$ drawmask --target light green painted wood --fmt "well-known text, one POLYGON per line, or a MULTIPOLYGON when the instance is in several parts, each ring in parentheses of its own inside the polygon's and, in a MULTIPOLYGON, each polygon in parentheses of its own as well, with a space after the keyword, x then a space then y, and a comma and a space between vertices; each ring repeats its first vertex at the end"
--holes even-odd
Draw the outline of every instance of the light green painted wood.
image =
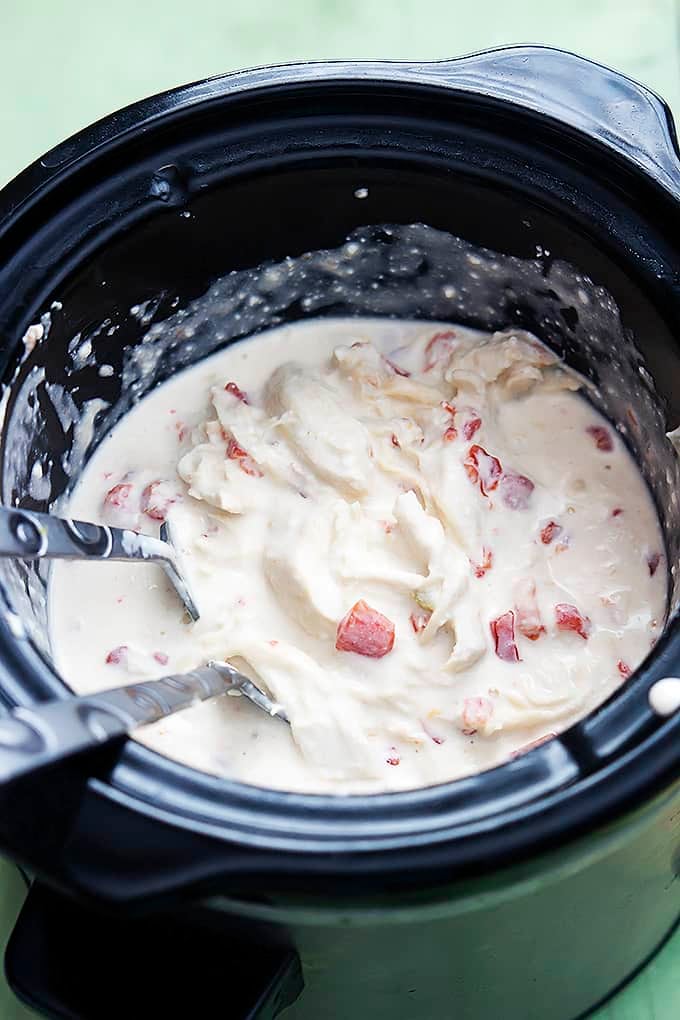
MULTIPOLYGON (((565 47, 620 69, 654 88, 680 110, 676 8, 673 0, 574 0, 560 4, 537 0, 490 0, 466 4, 442 0, 241 0, 119 0, 114 4, 68 0, 0 0, 0 185, 51 146, 88 123, 136 99, 181 83, 245 66, 295 60, 345 57, 423 59, 443 58, 494 45, 533 42, 565 47)), ((632 984, 595 1015, 594 1020, 676 1020, 680 1015, 680 932, 632 984)), ((0 860, 0 945, 3 949, 21 900, 22 886, 15 869, 0 860)), ((0 977, 0 1020, 27 1020, 32 1015, 16 1003, 0 977)))
POLYGON ((561 4, 535 0, 490 0, 468 3, 439 0, 241 0, 118 0, 114 4, 69 0, 0 0, 0 185, 51 146, 88 123, 136 99, 180 83, 254 64, 339 57, 422 59, 443 58, 494 45, 533 42, 561 46, 615 66, 655 87, 673 103, 680 99, 673 0, 572 0, 561 4))
MULTIPOLYGON (((3 958, 7 942, 25 895, 25 883, 15 866, 0 857, 0 953, 3 958)), ((35 1020, 36 1014, 24 1007, 15 997, 6 984, 3 975, 0 979, 0 1020, 35 1020)))

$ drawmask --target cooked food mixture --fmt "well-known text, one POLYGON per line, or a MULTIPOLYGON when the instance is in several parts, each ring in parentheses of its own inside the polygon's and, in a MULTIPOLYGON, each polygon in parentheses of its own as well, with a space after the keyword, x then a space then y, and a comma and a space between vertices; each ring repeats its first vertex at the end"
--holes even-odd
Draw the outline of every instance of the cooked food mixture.
POLYGON ((660 530, 649 493, 620 437, 584 397, 580 381, 531 335, 518 331, 490 335, 454 326, 366 319, 329 319, 289 325, 233 346, 165 383, 128 414, 97 451, 69 502, 70 514, 154 534, 166 517, 174 527, 202 616, 191 625, 160 569, 152 565, 60 563, 54 567, 50 597, 53 647, 65 681, 80 694, 192 668, 210 658, 229 659, 263 685, 285 708, 293 726, 265 716, 242 697, 222 697, 139 732, 145 744, 194 766, 247 782, 292 790, 352 793, 415 787, 445 781, 501 763, 555 734, 602 702, 644 659, 664 623, 667 567, 660 530))

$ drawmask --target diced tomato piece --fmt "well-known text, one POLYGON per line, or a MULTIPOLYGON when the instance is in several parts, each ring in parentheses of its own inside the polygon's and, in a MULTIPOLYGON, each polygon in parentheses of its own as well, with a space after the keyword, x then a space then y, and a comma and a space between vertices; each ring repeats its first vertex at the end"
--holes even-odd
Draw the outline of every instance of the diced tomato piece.
POLYGON ((533 482, 526 476, 512 472, 504 472, 500 482, 500 492, 502 500, 507 507, 514 510, 524 510, 528 508, 531 495, 535 487, 533 482))
POLYGON ((661 559, 661 555, 657 552, 654 553, 647 556, 647 563, 650 576, 654 576, 658 568, 661 559))
POLYGON ((461 718, 462 726, 462 731, 465 735, 470 736, 474 734, 488 722, 493 713, 493 704, 488 698, 480 697, 470 697, 465 699, 461 718))
POLYGON ((238 460, 242 459, 248 456, 248 455, 245 449, 239 445, 235 438, 226 436, 228 444, 227 449, 227 456, 229 459, 238 460))
POLYGON ((228 439, 227 452, 227 458, 238 461, 241 470, 245 473, 253 477, 261 477, 264 475, 254 460, 238 443, 233 436, 228 439))
POLYGON ((389 653, 394 646, 395 634, 394 624, 385 616, 371 607, 361 599, 350 610, 337 626, 336 649, 355 653, 374 658, 380 658, 389 653))
POLYGON ((113 664, 117 665, 127 660, 128 646, 122 645, 111 650, 107 655, 105 660, 106 664, 113 664))
POLYGON ((540 746, 556 736, 555 732, 551 731, 540 737, 523 745, 511 753, 510 758, 516 758, 526 753, 531 750, 540 746))
POLYGON ((482 424, 482 419, 477 415, 469 418, 463 423, 462 430, 465 441, 470 441, 481 426, 482 424))
POLYGON ((458 435, 458 431, 455 426, 454 419, 456 412, 456 408, 447 401, 443 400, 440 405, 445 412, 450 416, 451 420, 449 424, 443 433, 443 441, 448 442, 455 441, 458 435))
POLYGON ((496 655, 505 662, 515 662, 520 661, 520 657, 515 640, 515 617, 513 611, 508 611, 489 623, 494 640, 496 655))
POLYGON ((618 671, 622 678, 626 679, 631 676, 632 671, 628 664, 622 660, 618 660, 617 665, 618 671))
POLYGON ((435 333, 428 342, 425 349, 424 364, 424 371, 428 372, 438 363, 449 355, 453 347, 456 334, 454 329, 435 333))
POLYGON ((592 628, 590 619, 586 616, 582 615, 576 607, 570 604, 556 604, 555 609, 556 627, 562 631, 573 631, 583 638, 585 641, 588 637, 592 628))
POLYGON ((133 488, 132 483, 119 483, 111 488, 107 493, 104 500, 104 505, 118 509, 124 509, 128 508, 130 498, 133 488))
POLYGON ((147 485, 143 491, 141 501, 141 510, 153 519, 163 521, 166 519, 169 508, 179 499, 179 494, 174 494, 168 490, 168 484, 158 480, 147 485))
POLYGON ((551 520, 541 529, 540 538, 542 543, 548 545, 552 543, 552 541, 562 533, 563 529, 561 525, 553 520, 551 520))
POLYGON ((593 439, 598 450, 605 452, 611 452, 614 447, 613 441, 610 433, 608 429, 602 426, 595 425, 587 427, 586 431, 593 439))
POLYGON ((224 389, 246 405, 250 403, 245 392, 239 388, 235 382, 231 381, 226 383, 224 389))
POLYGON ((473 484, 479 484, 482 494, 486 495, 497 487, 503 473, 501 463, 496 457, 489 455, 483 447, 475 444, 470 447, 464 466, 469 477, 473 484))
POLYGON ((421 720, 421 724, 425 733, 436 745, 441 745, 446 741, 445 737, 432 731, 432 724, 434 720, 431 713, 429 716, 421 720))
POLYGON ((481 578, 485 576, 486 572, 493 566, 493 551, 484 546, 482 552, 483 554, 481 563, 476 563, 471 561, 474 573, 477 578, 481 578))
POLYGON ((254 477, 263 477, 263 473, 255 462, 250 456, 239 458, 239 465, 242 471, 248 475, 254 477))
POLYGON ((162 665, 167 665, 169 658, 167 654, 160 651, 156 651, 152 654, 155 661, 162 665))
POLYGON ((542 620, 536 597, 536 589, 535 582, 531 579, 524 579, 516 585, 515 591, 516 603, 515 609, 517 620, 517 628, 522 635, 532 641, 536 641, 546 630, 542 620))
POLYGON ((406 377, 407 378, 411 376, 411 373, 397 364, 387 357, 382 355, 384 361, 394 373, 402 377, 406 377))
POLYGON ((418 634, 422 632, 426 627, 430 619, 432 614, 428 612, 418 613, 412 612, 409 617, 411 625, 415 633, 418 634))

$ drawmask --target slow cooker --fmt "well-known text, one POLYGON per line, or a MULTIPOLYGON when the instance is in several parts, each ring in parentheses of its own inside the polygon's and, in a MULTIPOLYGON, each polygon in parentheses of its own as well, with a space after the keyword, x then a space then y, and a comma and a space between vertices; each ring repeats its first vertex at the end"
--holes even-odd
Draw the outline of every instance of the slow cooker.
MULTIPOLYGON (((500 264, 494 301, 455 309, 470 325, 529 327, 600 387, 604 404, 640 463, 656 501, 668 548, 670 609, 663 635, 639 670, 604 706, 563 734, 497 769, 432 788, 374 796, 332 797, 258 789, 191 770, 130 740, 1 796, 0 845, 35 876, 4 961, 16 993, 45 1016, 83 1018, 169 1015, 306 1018, 575 1020, 631 977, 670 932, 680 912, 680 719, 656 717, 647 703, 650 684, 680 671, 677 589, 679 472, 664 432, 680 424, 680 170, 671 113, 655 95, 619 74, 564 52, 533 47, 499 50, 439 63, 323 63, 256 69, 183 87, 115 113, 51 151, 0 192, 0 349, 5 385, 2 455, 3 502, 45 510, 68 485, 76 454, 86 456, 111 423, 104 406, 121 408, 195 356, 190 333, 179 334, 144 385, 126 375, 124 354, 223 277, 341 247, 357 235, 378 250, 390 240, 380 225, 422 225, 500 264), (96 336, 115 372, 104 379, 89 365, 73 366, 73 340, 96 336), (61 387, 79 413, 90 407, 93 440, 45 400, 45 385, 61 387), (49 496, 30 482, 32 464, 46 454, 53 466, 49 496), (582 308, 565 299, 565 264, 588 290, 582 308), (27 344, 28 328, 42 323, 43 342, 27 344)), ((0 699, 8 707, 69 696, 50 660, 42 567, 4 562, 0 568, 0 699)), ((309 315, 366 312, 346 294, 317 303, 298 297, 270 310, 270 323, 309 315)), ((253 324, 234 318, 230 333, 214 338, 213 347, 252 331, 253 324)), ((378 259, 375 292, 401 289, 378 259)), ((422 319, 441 317, 442 307, 423 299, 415 310, 422 319)), ((412 274, 434 279, 427 257, 412 274)), ((392 299, 381 314, 399 314, 392 299)))

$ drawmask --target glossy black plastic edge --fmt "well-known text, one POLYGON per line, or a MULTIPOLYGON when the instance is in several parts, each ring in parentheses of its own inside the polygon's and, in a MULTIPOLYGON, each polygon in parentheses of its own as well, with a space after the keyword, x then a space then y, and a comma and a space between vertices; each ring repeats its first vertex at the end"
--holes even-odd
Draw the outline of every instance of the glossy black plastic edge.
MULTIPOLYGON (((514 762, 470 778, 424 790, 351 798, 281 793, 216 779, 172 762, 131 743, 108 779, 90 779, 89 791, 147 817, 237 845, 262 849, 239 863, 241 873, 288 872, 326 874, 389 873, 394 877, 420 865, 445 871, 480 870, 534 852, 621 814, 677 779, 680 760, 680 720, 661 723, 649 715, 644 742, 616 750, 614 761, 593 752, 590 742, 576 740, 577 728, 514 762), (506 796, 501 811, 488 795, 513 789, 522 773, 535 782, 523 784, 523 797, 506 796), (476 800, 481 810, 470 810, 476 800)), ((542 109, 536 92, 528 105, 502 74, 475 76, 487 62, 529 58, 545 57, 592 69, 598 66, 560 51, 529 47, 496 51, 432 65, 387 63, 297 65, 243 72, 181 88, 127 108, 60 145, 19 177, 0 194, 0 231, 84 162, 154 122, 224 96, 299 82, 363 80, 433 86, 470 93, 477 90, 518 106, 527 105, 559 120, 558 111, 548 96, 542 109)), ((2 622, 0 644, 3 651, 3 687, 9 704, 28 703, 50 696, 68 696, 59 680, 32 649, 18 645, 11 627, 2 622)), ((629 687, 638 701, 653 679, 679 668, 676 624, 629 687)), ((599 70, 611 80, 612 75, 651 106, 662 119, 648 121, 642 138, 661 124, 669 170, 676 155, 670 117, 662 102, 646 90, 604 68, 599 70)), ((627 161, 630 153, 604 135, 596 117, 580 116, 578 128, 627 161)), ((637 160, 635 166, 677 196, 678 178, 654 161, 637 160)))
POLYGON ((321 61, 256 67, 201 80, 140 100, 98 121, 58 144, 5 185, 0 194, 0 236, 8 218, 22 213, 38 193, 42 196, 66 174, 97 155, 101 148, 124 142, 127 136, 151 127, 155 122, 213 100, 271 89, 281 85, 370 81, 374 83, 435 86, 450 92, 474 93, 522 107, 571 126, 597 140, 644 171, 673 194, 680 197, 677 138, 672 115, 666 103, 652 91, 624 75, 598 63, 557 48, 531 45, 501 47, 447 60, 428 62, 386 61, 321 61), (637 116, 626 132, 612 131, 612 121, 605 106, 606 88, 614 83, 637 116), (575 105, 564 104, 546 73, 551 67, 568 80, 575 105), (584 88, 583 76, 587 71, 589 88, 584 88))

